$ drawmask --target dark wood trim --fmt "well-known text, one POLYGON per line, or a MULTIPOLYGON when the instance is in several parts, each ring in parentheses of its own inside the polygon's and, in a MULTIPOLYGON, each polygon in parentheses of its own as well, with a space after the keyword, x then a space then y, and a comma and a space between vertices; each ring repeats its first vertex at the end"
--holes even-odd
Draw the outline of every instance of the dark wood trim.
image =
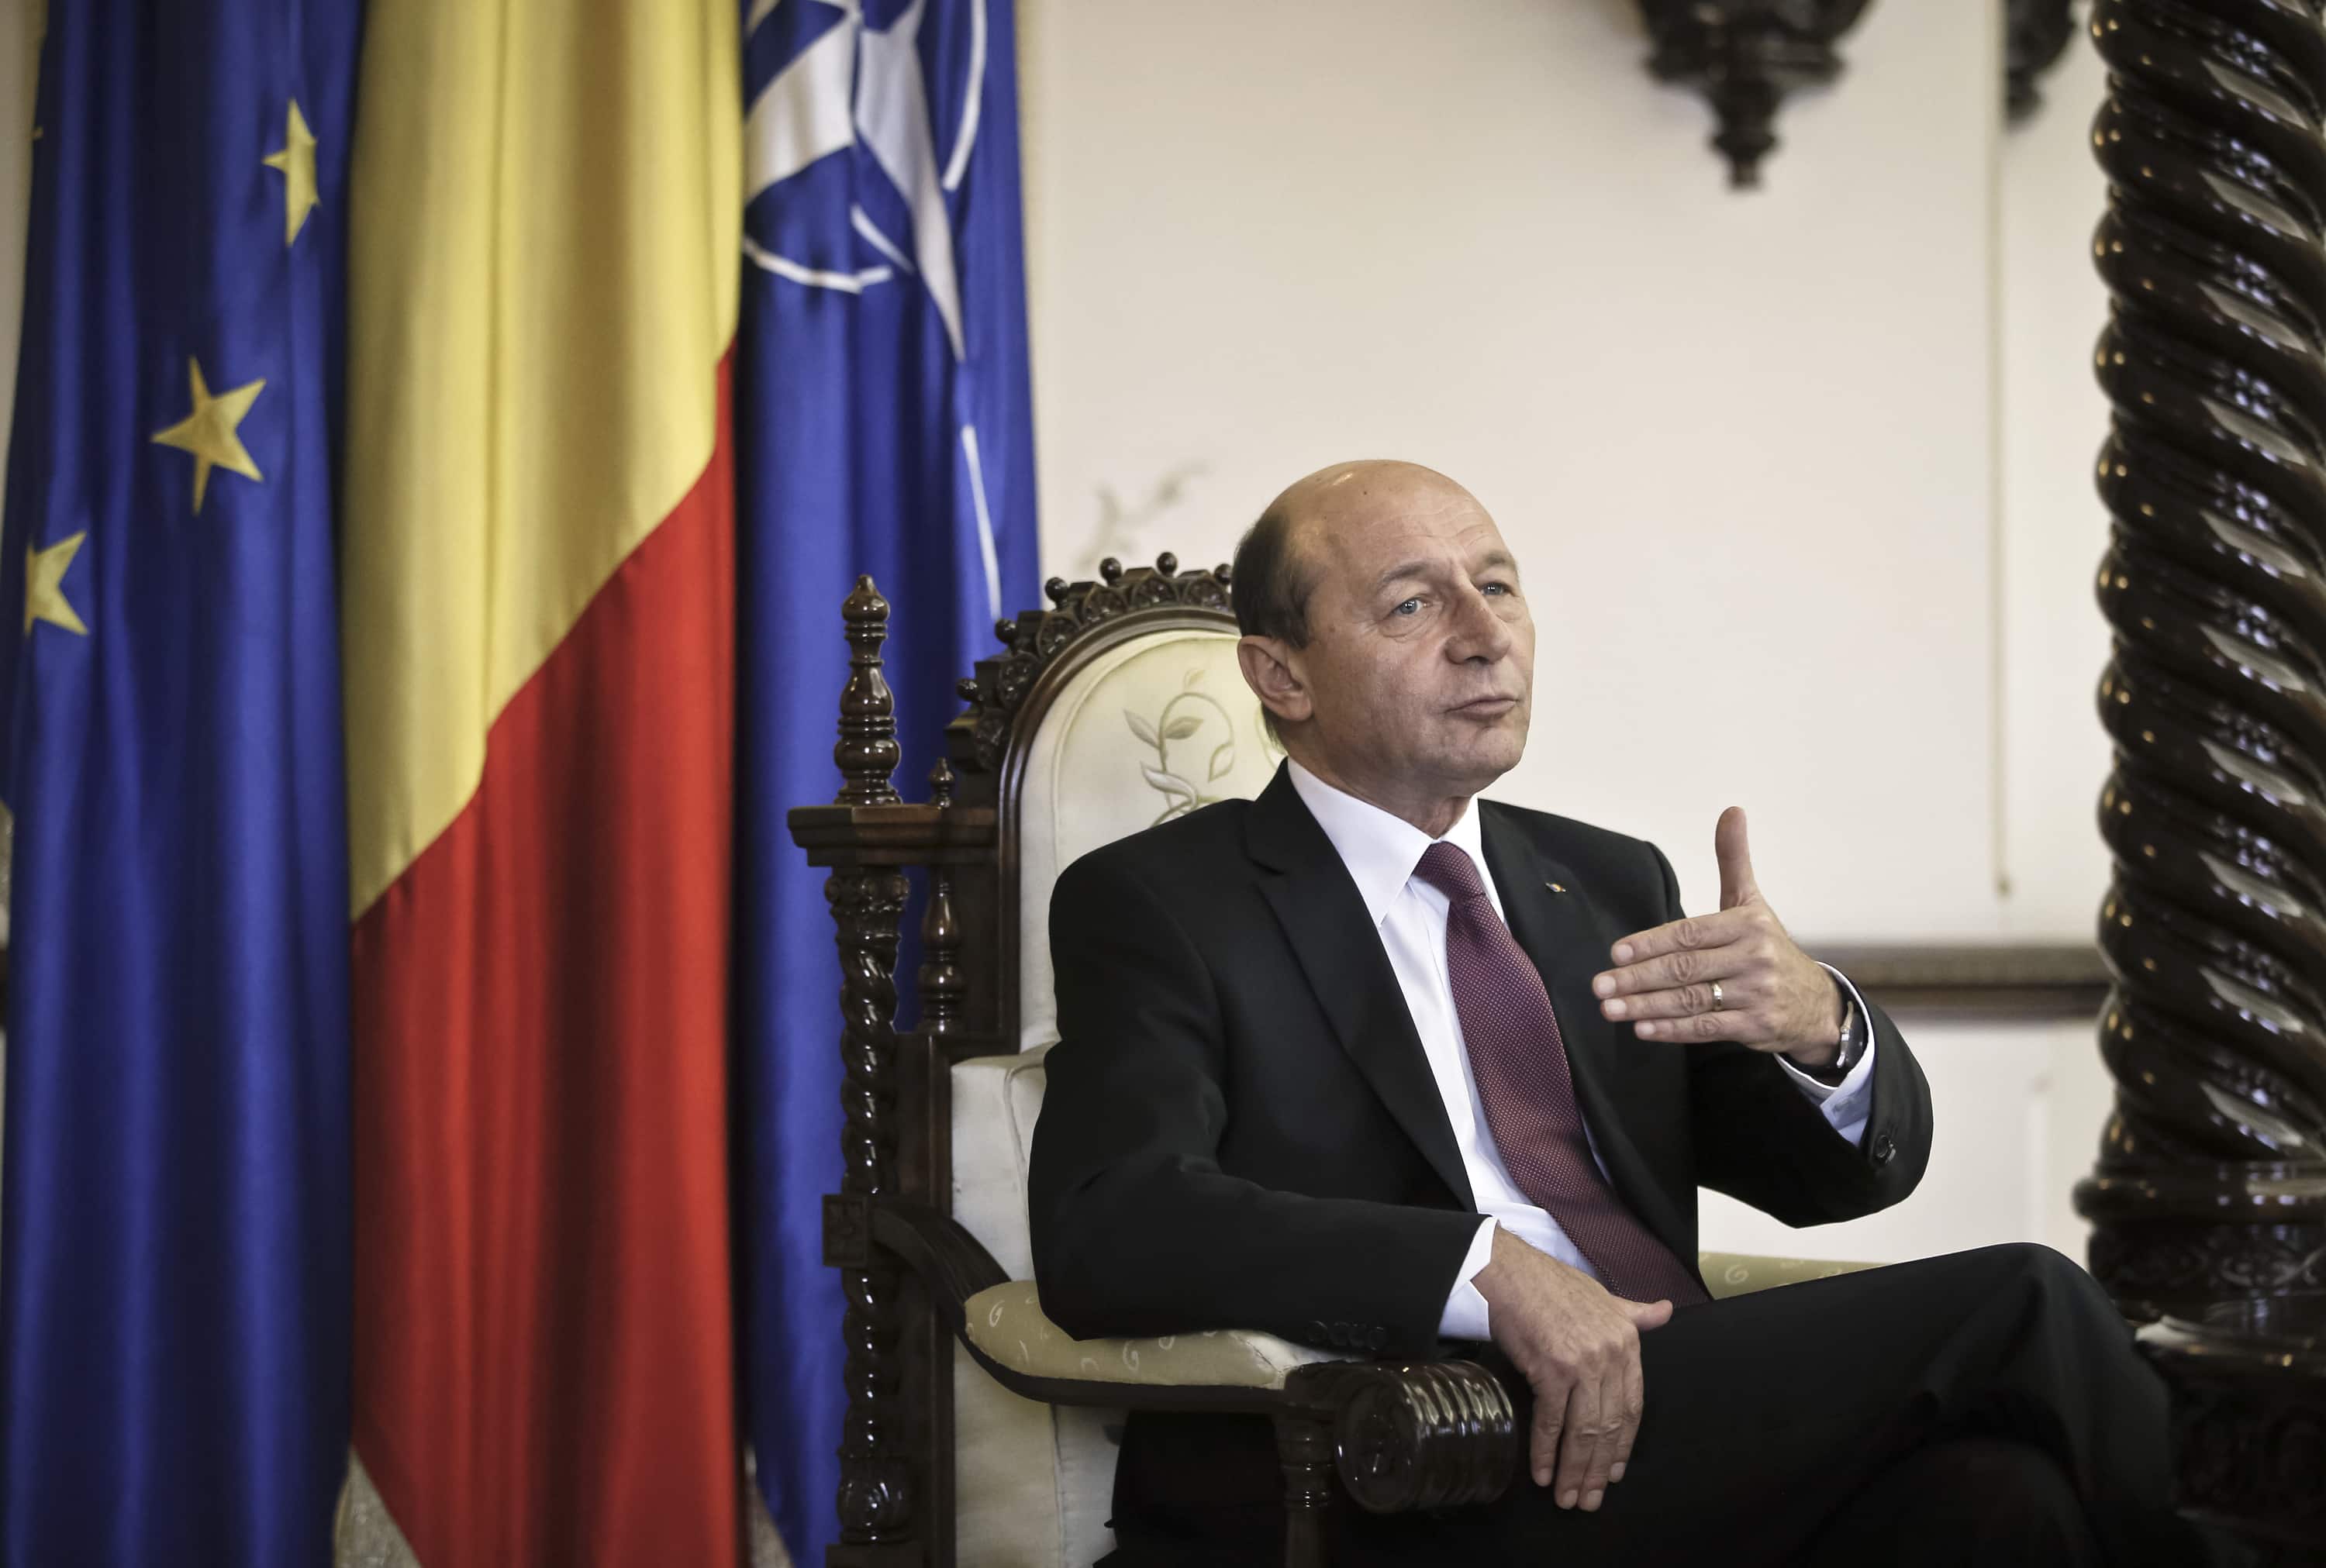
POLYGON ((1872 1001, 1890 1011, 1996 1020, 2097 1019, 2111 980, 2098 947, 2090 942, 2055 942, 2019 943, 1805 943, 1811 954, 1844 972, 1872 1001))

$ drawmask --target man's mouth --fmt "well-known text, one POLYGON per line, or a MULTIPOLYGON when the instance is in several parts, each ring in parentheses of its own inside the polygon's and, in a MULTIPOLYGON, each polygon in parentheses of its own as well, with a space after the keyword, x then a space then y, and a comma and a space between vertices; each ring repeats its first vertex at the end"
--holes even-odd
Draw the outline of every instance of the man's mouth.
POLYGON ((1456 707, 1453 712, 1476 717, 1492 717, 1509 710, 1516 706, 1519 700, 1513 696, 1496 695, 1479 698, 1456 707))

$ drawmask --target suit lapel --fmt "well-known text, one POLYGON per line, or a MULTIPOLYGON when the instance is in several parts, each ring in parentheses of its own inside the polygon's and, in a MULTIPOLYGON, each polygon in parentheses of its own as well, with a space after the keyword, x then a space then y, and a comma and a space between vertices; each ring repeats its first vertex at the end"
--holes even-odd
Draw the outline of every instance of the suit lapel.
POLYGON ((1475 1208, 1475 1199, 1442 1099, 1395 975, 1361 895, 1340 857, 1280 767, 1248 817, 1248 845, 1256 862, 1276 873, 1260 883, 1343 1047, 1404 1131, 1465 1210, 1475 1208))
POLYGON ((1643 1043, 1604 1017, 1589 982, 1613 961, 1608 951, 1615 935, 1574 872, 1539 850, 1494 803, 1481 802, 1481 830, 1489 867, 1513 935, 1537 969, 1550 996, 1583 1115, 1613 1184, 1643 1222, 1677 1250, 1694 1228, 1683 1224, 1661 1184, 1656 1182, 1618 1114, 1614 1089, 1624 1075, 1623 1052, 1668 1048, 1643 1043))

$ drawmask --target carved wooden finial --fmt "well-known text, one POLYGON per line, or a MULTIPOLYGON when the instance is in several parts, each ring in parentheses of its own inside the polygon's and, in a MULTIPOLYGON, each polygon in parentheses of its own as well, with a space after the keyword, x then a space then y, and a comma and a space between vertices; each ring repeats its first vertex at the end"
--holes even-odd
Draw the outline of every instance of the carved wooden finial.
POLYGON ((1176 575, 1178 568, 1178 562, 1175 553, 1167 551, 1158 556, 1156 565, 1158 571, 1167 576, 1176 575))
POLYGON ((1055 603, 1064 602, 1073 586, 1063 577, 1053 576, 1045 581, 1044 589, 1045 595, 1055 603))
POLYGON ((1102 560, 1099 570, 1102 580, 1112 586, 1122 579, 1124 570, 1119 559, 1110 556, 1102 560))
POLYGON ((931 769, 928 779, 931 789, 933 803, 940 809, 949 808, 953 803, 953 794, 956 775, 949 760, 940 757, 931 769))
POLYGON ((969 978, 961 963, 963 932, 953 901, 953 880, 949 871, 938 866, 931 869, 929 896, 921 930, 924 959, 917 974, 922 1033, 934 1036, 959 1033, 969 978))
POLYGON ((890 608, 868 575, 862 575, 842 608, 851 654, 851 672, 840 700, 839 738, 833 753, 844 779, 835 803, 845 806, 894 803, 900 800, 890 778, 901 757, 896 735, 895 701, 882 673, 881 648, 887 636, 890 608))

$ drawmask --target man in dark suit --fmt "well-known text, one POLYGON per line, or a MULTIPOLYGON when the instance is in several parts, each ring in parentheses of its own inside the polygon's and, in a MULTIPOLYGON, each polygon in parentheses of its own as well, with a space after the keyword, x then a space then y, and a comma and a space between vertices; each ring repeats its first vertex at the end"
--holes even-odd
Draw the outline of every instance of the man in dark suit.
MULTIPOLYGON (((1044 1308, 1076 1336, 1163 1334, 1240 1325, 1339 1349, 1421 1357, 1451 1339, 1502 1372, 1529 1427, 1529 1479, 1497 1505, 1407 1518, 1335 1515, 1336 1562, 2185 1563, 2201 1548, 2165 1507, 2164 1396, 2112 1306, 2081 1269, 2042 1247, 2000 1247, 1709 1303, 1697 1269, 1696 1189, 1726 1191, 1796 1226, 1860 1217, 1905 1198, 1926 1166, 1932 1118, 1926 1081, 1891 1021, 1793 943, 1757 889, 1740 811, 1718 823, 1721 909, 1688 916, 1670 865, 1652 845, 1565 819, 1474 798, 1520 759, 1530 723, 1534 630, 1514 560, 1483 506, 1450 479, 1409 464, 1365 463, 1330 469, 1288 489, 1246 536, 1234 565, 1242 666, 1289 756, 1259 800, 1217 804, 1093 852, 1059 878, 1050 917, 1060 1028, 1032 1155, 1030 1222, 1044 1308)), ((1269 1561, 1281 1535, 1280 1489, 1268 1424, 1253 1418, 1135 1415, 1125 1432, 1115 1496, 1122 1563, 1269 1561)))

